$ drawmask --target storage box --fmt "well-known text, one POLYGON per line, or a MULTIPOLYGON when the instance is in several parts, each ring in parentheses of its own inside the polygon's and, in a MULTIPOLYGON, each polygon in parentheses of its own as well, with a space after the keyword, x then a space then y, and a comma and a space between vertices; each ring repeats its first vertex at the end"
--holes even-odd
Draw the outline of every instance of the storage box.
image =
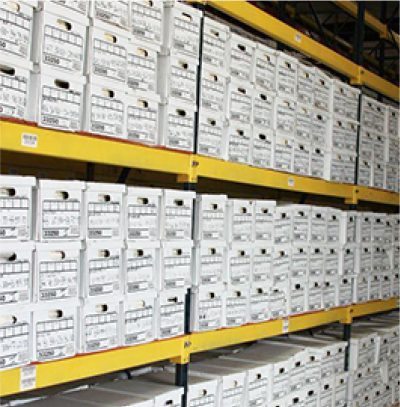
POLYGON ((356 233, 357 239, 356 237, 357 242, 371 242, 372 240, 372 227, 373 213, 369 212, 363 212, 357 217, 356 228, 356 233))
POLYGON ((351 86, 347 86, 346 89, 346 107, 345 111, 346 113, 346 117, 350 120, 354 121, 358 121, 358 114, 359 100, 361 92, 357 87, 351 86))
POLYGON ((338 209, 332 208, 328 208, 327 217, 327 241, 328 243, 332 243, 339 242, 340 237, 341 223, 342 216, 341 215, 342 211, 338 209))
POLYGON ((144 0, 134 0, 130 2, 130 29, 134 39, 141 42, 148 42, 149 44, 153 44, 157 46, 161 46, 163 29, 164 10, 162 2, 148 2, 144 0))
POLYGON ((249 200, 239 199, 229 199, 227 202, 228 230, 228 240, 232 242, 240 241, 248 243, 253 239, 254 231, 254 202, 249 200))
POLYGON ((179 54, 187 56, 191 58, 197 62, 199 58, 200 38, 201 22, 202 12, 188 5, 178 2, 173 1, 164 3, 164 20, 162 37, 163 53, 167 53, 168 49, 172 54, 179 54))
POLYGON ((79 16, 74 14, 66 15, 70 11, 64 10, 59 10, 60 12, 54 14, 46 10, 42 10, 35 13, 35 22, 33 36, 34 39, 32 51, 32 59, 34 63, 38 64, 41 71, 46 68, 51 68, 78 77, 82 76, 84 72, 84 67, 86 47, 86 28, 88 24, 88 19, 84 16, 79 16))
POLYGON ((226 293, 226 327, 240 326, 248 322, 249 318, 249 302, 250 290, 249 285, 245 284, 241 284, 243 285, 228 286, 226 293))
POLYGON ((86 240, 98 240, 121 239, 125 238, 124 231, 122 227, 124 214, 123 201, 126 189, 124 185, 118 184, 90 182, 86 184, 86 189, 84 193, 86 230, 86 240))
POLYGON ((221 284, 213 284, 212 286, 208 285, 203 285, 191 291, 191 331, 209 331, 219 329, 225 325, 225 297, 224 286, 221 284))
POLYGON ((349 121, 345 123, 346 127, 346 135, 344 147, 350 152, 352 152, 356 151, 357 144, 358 130, 358 123, 356 122, 349 121))
POLYGON ((307 308, 307 296, 306 298, 307 290, 307 285, 306 281, 305 276, 303 277, 290 278, 290 285, 289 306, 289 314, 297 314, 306 312, 307 308))
POLYGON ((83 298, 92 299, 95 301, 103 301, 99 297, 115 297, 122 293, 123 266, 122 248, 123 250, 123 241, 113 240, 99 242, 88 242, 84 254, 84 259, 81 278, 81 294, 83 298))
POLYGON ((284 244, 274 245, 272 251, 272 270, 274 282, 280 282, 288 279, 290 275, 291 267, 291 263, 292 265, 291 259, 292 251, 291 244, 287 243, 289 244, 284 244))
POLYGON ((184 103, 195 104, 197 97, 197 61, 193 60, 188 56, 182 55, 168 54, 170 55, 161 55, 158 60, 159 67, 158 72, 158 93, 166 100, 172 98, 177 103, 184 103))
POLYGON ((274 233, 274 217, 276 205, 276 202, 271 200, 255 200, 253 205, 254 207, 254 213, 255 241, 261 241, 272 242, 274 238, 273 231, 274 233))
POLYGON ((163 191, 162 202, 163 208, 161 233, 162 239, 173 240, 184 240, 191 239, 192 235, 192 215, 195 196, 196 196, 194 192, 189 191, 171 190, 167 189, 163 191))
POLYGON ((310 159, 311 155, 311 148, 310 144, 299 142, 295 140, 293 146, 293 171, 295 174, 306 175, 306 176, 310 175, 310 167, 311 163, 310 159))
POLYGON ((70 13, 71 17, 75 19, 78 19, 83 17, 87 17, 88 13, 88 9, 89 3, 84 1, 74 0, 55 0, 50 2, 48 1, 41 1, 39 7, 40 10, 44 10, 51 13, 63 15, 66 12, 70 13))
POLYGON ((253 86, 249 83, 245 83, 237 81, 232 81, 228 83, 227 106, 227 118, 238 123, 245 125, 252 124, 252 118, 253 98, 254 90, 253 86))
POLYGON ((124 279, 124 293, 129 294, 133 294, 157 288, 158 286, 160 267, 160 241, 142 241, 140 242, 128 242, 125 252, 124 267, 125 272, 124 279))
POLYGON ((159 288, 167 290, 168 289, 188 287, 190 284, 191 273, 192 251, 193 244, 191 240, 181 240, 177 241, 163 241, 161 245, 161 263, 159 279, 159 288))
POLYGON ((253 80, 254 65, 255 67, 254 60, 256 46, 255 42, 236 33, 231 33, 230 40, 230 58, 229 73, 231 78, 239 80, 245 83, 249 83, 253 80))
POLYGON ((230 36, 230 27, 204 15, 203 20, 203 32, 202 36, 203 40, 202 49, 202 67, 211 67, 228 73, 229 59, 230 49, 229 50, 230 44, 229 40, 230 36))
POLYGON ((289 293, 288 284, 284 284, 276 285, 271 288, 270 295, 269 310, 271 319, 275 319, 284 317, 284 316, 288 315, 289 298, 288 300, 289 293))
POLYGON ((243 124, 239 122, 235 122, 231 121, 227 129, 227 137, 228 141, 227 152, 227 159, 230 161, 239 163, 248 164, 250 161, 252 135, 252 131, 251 126, 243 124))
POLYGON ((340 243, 344 244, 345 243, 352 243, 356 241, 356 237, 357 221, 358 213, 355 211, 342 211, 341 214, 342 219, 341 220, 341 232, 340 243))
POLYGON ((33 188, 36 184, 36 179, 33 177, 29 177, 5 175, 0 175, 0 206, 1 210, 0 223, 0 241, 25 240, 30 240, 32 237, 32 193, 33 188))
POLYGON ((364 160, 360 157, 357 172, 358 170, 357 184, 360 185, 368 186, 372 186, 372 164, 370 161, 364 160))
POLYGON ((397 138, 399 135, 399 113, 398 108, 389 105, 387 106, 386 107, 386 121, 385 132, 388 133, 389 137, 392 137, 397 138))
POLYGON ((88 132, 113 137, 127 139, 126 128, 126 117, 127 97, 123 88, 115 87, 110 81, 110 85, 102 86, 91 83, 86 86, 85 93, 85 106, 83 122, 83 129, 88 132))
POLYGON ((358 275, 353 280, 353 303, 360 303, 367 302, 368 300, 368 291, 369 279, 367 275, 358 275))
POLYGON ((33 361, 42 362, 61 359, 73 356, 77 353, 78 347, 78 311, 77 302, 63 303, 55 302, 51 304, 37 305, 33 310, 33 361))
POLYGON ((307 205, 291 205, 290 208, 291 212, 292 224, 292 239, 294 243, 303 243, 309 241, 310 231, 311 206, 307 205))
POLYGON ((253 283, 250 289, 249 306, 249 322, 260 322, 268 320, 270 316, 269 312, 270 294, 270 288, 267 284, 263 283, 253 283))
POLYGON ((383 134, 379 133, 373 133, 373 140, 372 138, 373 144, 373 157, 375 164, 382 164, 385 160, 385 156, 386 144, 387 140, 383 134))
POLYGON ((37 200, 36 231, 36 239, 42 241, 79 240, 83 238, 83 215, 82 192, 85 186, 85 182, 75 181, 47 180, 39 180, 37 200))
POLYGON ((157 317, 157 332, 156 337, 159 339, 163 339, 178 336, 184 334, 185 318, 185 301, 186 289, 176 289, 172 290, 163 290, 159 292, 156 303, 157 317))
POLYGON ((382 103, 366 95, 362 95, 361 100, 361 112, 360 123, 362 127, 367 128, 376 132, 379 134, 383 134, 385 129, 385 105, 382 103))
POLYGON ((318 242, 322 243, 326 242, 327 234, 327 224, 328 212, 327 208, 323 207, 316 206, 312 206, 311 210, 310 237, 310 242, 318 242))
POLYGON ((322 110, 314 110, 312 113, 312 143, 319 145, 327 145, 327 140, 328 142, 330 131, 331 133, 332 119, 331 114, 322 110))
POLYGON ((280 171, 293 172, 294 143, 294 138, 284 133, 277 131, 275 134, 273 156, 273 168, 280 171))
POLYGON ((90 75, 90 82, 105 86, 112 88, 116 86, 124 86, 127 81, 127 51, 130 46, 128 38, 128 33, 108 25, 107 28, 93 27, 89 27, 88 36, 88 47, 86 63, 86 74, 90 75))
POLYGON ((57 243, 59 242, 47 243, 37 243, 35 257, 35 272, 33 294, 36 301, 40 303, 47 303, 57 300, 57 304, 63 304, 62 300, 70 300, 77 299, 80 293, 80 280, 82 272, 81 265, 81 252, 82 246, 80 240, 75 242, 57 243))
POLYGON ((253 252, 251 244, 248 242, 233 242, 228 248, 227 266, 226 275, 226 281, 230 284, 234 286, 244 284, 249 284, 252 278, 252 262, 253 252))
POLYGON ((399 168, 398 164, 394 164, 394 165, 387 163, 386 162, 385 169, 385 189, 390 190, 388 191, 398 192, 399 190, 399 168))
POLYGON ((339 274, 343 276, 352 276, 357 273, 356 263, 357 253, 357 246, 354 244, 345 244, 340 252, 339 267, 339 274))
POLYGON ((369 162, 373 160, 374 154, 374 140, 376 140, 376 136, 373 132, 368 129, 364 129, 362 126, 360 130, 359 143, 359 154, 360 158, 369 162))
POLYGON ((292 253, 291 262, 290 277, 296 278, 307 279, 309 267, 309 245, 306 243, 302 244, 300 243, 296 243, 292 245, 292 253))
MULTIPOLYGON (((204 66, 201 72, 200 95, 200 103, 199 105, 201 110, 205 109, 214 111, 220 115, 225 115, 226 100, 225 97, 227 90, 227 79, 226 74, 223 70, 204 66)), ((185 83, 182 81, 176 85, 182 88, 185 83)), ((195 88, 197 85, 195 82, 195 88)))
POLYGON ((293 137, 296 132, 296 100, 289 97, 285 97, 279 96, 275 98, 274 124, 274 129, 289 136, 293 137))
POLYGON ((345 276, 341 276, 339 280, 338 290, 339 294, 338 302, 338 306, 342 306, 349 305, 351 304, 353 299, 352 288, 352 282, 354 277, 345 276))
POLYGON ((122 1, 104 2, 96 0, 90 3, 89 14, 92 19, 94 26, 100 25, 106 23, 110 24, 115 25, 124 29, 129 29, 129 1, 122 1))
POLYGON ((31 75, 31 87, 30 98, 28 106, 28 113, 29 119, 37 122, 40 126, 53 128, 68 131, 78 131, 82 130, 82 118, 84 95, 84 77, 65 76, 65 73, 54 70, 42 70, 41 73, 36 73, 31 75))
POLYGON ((315 70, 314 93, 314 106, 319 109, 326 111, 331 111, 331 99, 332 79, 323 71, 317 68, 315 70))
POLYGON ((307 301, 308 299, 307 309, 310 311, 316 311, 322 309, 322 279, 317 278, 319 279, 310 279, 309 281, 307 293, 307 301))
POLYGON ((7 60, 11 63, 21 61, 28 62, 31 58, 31 53, 33 21, 33 8, 29 5, 22 1, 18 1, 13 3, 2 3, 0 8, 2 16, 2 45, 1 49, 2 61, 7 60))
POLYGON ((302 143, 307 143, 307 144, 311 142, 312 132, 312 125, 313 121, 311 111, 311 107, 303 104, 297 103, 296 112, 296 127, 295 140, 302 143))
POLYGON ((201 287, 205 285, 210 285, 219 284, 225 282, 225 272, 227 265, 227 250, 226 243, 222 241, 198 241, 194 249, 194 264, 192 264, 192 285, 201 287))
POLYGON ((227 159, 227 151, 228 143, 227 139, 224 115, 218 112, 201 109, 198 115, 198 133, 196 150, 198 154, 224 159, 227 159))
POLYGON ((195 115, 195 105, 188 104, 174 99, 174 100, 160 107, 159 130, 159 144, 160 144, 169 148, 193 152, 194 148, 195 115))
POLYGON ((254 74, 254 80, 255 85, 260 87, 268 91, 276 91, 276 67, 277 51, 261 43, 257 43, 255 51, 254 74))
MULTIPOLYGON (((142 92, 149 92, 153 93, 157 92, 158 84, 157 78, 158 66, 158 53, 159 49, 152 45, 143 43, 136 38, 131 40, 127 52, 127 85, 135 94, 135 96, 142 92)), ((142 5, 141 3, 132 1, 131 8, 137 8, 137 9, 146 7, 145 1, 142 5)), ((148 7, 157 7, 157 5, 151 6, 148 2, 148 7)), ((132 29, 137 30, 140 28, 136 27, 132 29)))
POLYGON ((274 133, 272 129, 268 129, 263 127, 259 127, 253 126, 251 153, 250 164, 257 167, 264 168, 272 168, 272 160, 274 144, 274 133))
POLYGON ((324 265, 325 267, 324 258, 324 246, 317 243, 315 243, 310 246, 309 261, 309 279, 321 279, 324 275, 324 265))
POLYGON ((283 52, 277 52, 276 75, 276 85, 277 93, 281 95, 288 96, 295 99, 297 96, 297 80, 298 60, 295 58, 283 52))
POLYGON ((30 363, 32 359, 32 327, 31 312, 28 308, 22 307, 2 307, 0 310, 0 335, 2 339, 2 345, 0 349, 0 370, 4 370, 26 365, 30 363))
POLYGON ((252 107, 252 121, 255 126, 259 127, 272 129, 273 125, 273 121, 274 107, 275 98, 274 94, 267 92, 261 88, 257 87, 254 90, 253 104, 252 107))
POLYGON ((279 205, 275 207, 274 218, 274 244, 287 243, 292 240, 292 213, 290 205, 285 205, 279 206, 279 205))
MULTIPOLYGON (((342 247, 338 244, 330 244, 325 247, 324 254, 324 272, 326 278, 336 278, 339 273, 340 254, 342 247)), ((357 269, 355 265, 355 273, 357 269)), ((355 253, 358 254, 358 249, 355 253)))
POLYGON ((125 235, 127 240, 158 240, 160 236, 161 199, 162 195, 162 190, 157 188, 127 187, 125 225, 125 235))
POLYGON ((314 103, 314 89, 315 71, 315 67, 298 62, 297 71, 297 98, 298 102, 308 105, 312 106, 314 103))
POLYGON ((148 290, 132 295, 126 295, 121 304, 121 346, 130 346, 142 343, 150 342, 154 340, 156 331, 156 315, 155 306, 156 292, 153 290, 148 290))
MULTIPOLYGON (((341 150, 345 148, 347 140, 348 135, 347 122, 345 118, 341 116, 334 116, 332 119, 330 128, 326 135, 326 144, 328 148, 332 149, 341 150)), ((360 139, 361 141, 361 136, 360 139)), ((319 140, 322 141, 324 140, 319 140)))
POLYGON ((160 100, 159 96, 155 94, 151 94, 148 96, 136 96, 128 94, 126 98, 127 112, 126 124, 127 126, 125 134, 126 134, 128 140, 155 145, 158 141, 158 137, 157 137, 159 125, 159 108, 160 100))
POLYGON ((80 320, 80 353, 96 352, 117 347, 120 343, 120 303, 114 295, 114 300, 110 301, 105 301, 99 298, 95 301, 84 301, 81 307, 80 320))
POLYGON ((322 290, 322 308, 325 309, 329 309, 337 306, 338 304, 338 284, 337 279, 335 276, 334 278, 330 277, 332 278, 325 278, 324 284, 322 290))
POLYGON ((385 165, 380 163, 375 162, 373 166, 372 177, 372 186, 376 188, 384 189, 385 183, 385 165))
POLYGON ((269 242, 260 241, 256 241, 252 253, 253 257, 251 279, 251 284, 264 284, 271 285, 273 276, 272 271, 272 244, 269 242))
POLYGON ((23 120, 29 120, 28 104, 30 88, 31 76, 30 70, 31 66, 28 62, 19 65, 2 61, 2 66, 0 66, 0 107, 1 115, 23 120))

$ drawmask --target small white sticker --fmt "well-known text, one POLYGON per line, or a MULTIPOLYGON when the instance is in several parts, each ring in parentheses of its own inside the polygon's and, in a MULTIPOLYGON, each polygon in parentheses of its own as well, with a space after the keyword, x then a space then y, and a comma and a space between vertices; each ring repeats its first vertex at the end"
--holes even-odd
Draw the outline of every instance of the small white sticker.
POLYGON ((38 144, 38 136, 35 134, 22 133, 21 138, 21 145, 25 147, 36 148, 37 148, 38 144))
POLYGON ((295 34, 295 40, 296 42, 301 43, 302 39, 302 36, 299 34, 295 34))
POLYGON ((20 391, 24 391, 28 390, 33 389, 36 387, 36 366, 34 365, 31 365, 23 367, 20 370, 20 391))
POLYGON ((287 318, 283 319, 282 330, 283 333, 285 334, 289 332, 289 320, 290 319, 287 318))
POLYGON ((290 187, 294 187, 295 183, 295 180, 291 177, 289 177, 288 180, 288 186, 290 187))

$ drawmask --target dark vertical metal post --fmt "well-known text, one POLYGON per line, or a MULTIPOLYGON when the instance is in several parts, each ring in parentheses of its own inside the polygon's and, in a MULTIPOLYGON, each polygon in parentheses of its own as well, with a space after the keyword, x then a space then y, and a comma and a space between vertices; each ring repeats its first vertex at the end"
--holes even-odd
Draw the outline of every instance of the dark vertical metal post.
POLYGON ((188 371, 189 365, 187 364, 176 364, 175 367, 175 385, 184 388, 184 393, 182 396, 182 406, 185 407, 187 406, 187 398, 188 376, 188 371))
MULTIPOLYGON (((280 21, 286 22, 286 1, 279 1, 278 4, 278 17, 280 21)), ((285 48, 284 44, 282 42, 278 42, 277 45, 277 49, 281 51, 283 51, 285 48)))
MULTIPOLYGON (((379 42, 379 74, 382 78, 383 77, 385 72, 384 68, 385 60, 385 39, 380 37, 379 42)), ((386 21, 387 7, 387 2, 382 0, 381 4, 380 15, 380 21, 383 23, 387 22, 386 21)), ((382 101, 382 98, 380 94, 379 97, 380 101, 382 101)))
POLYGON ((344 368, 346 372, 347 371, 349 370, 350 345, 351 333, 351 324, 344 324, 343 327, 343 340, 347 342, 347 346, 345 352, 345 364, 344 368))

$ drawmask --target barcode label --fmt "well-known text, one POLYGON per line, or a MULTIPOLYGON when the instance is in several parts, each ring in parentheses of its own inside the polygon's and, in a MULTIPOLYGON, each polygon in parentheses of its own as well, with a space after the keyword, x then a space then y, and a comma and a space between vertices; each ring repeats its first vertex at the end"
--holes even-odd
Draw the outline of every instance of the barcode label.
POLYGON ((38 136, 34 134, 22 133, 21 138, 21 145, 25 147, 36 148, 37 148, 38 144, 38 136))

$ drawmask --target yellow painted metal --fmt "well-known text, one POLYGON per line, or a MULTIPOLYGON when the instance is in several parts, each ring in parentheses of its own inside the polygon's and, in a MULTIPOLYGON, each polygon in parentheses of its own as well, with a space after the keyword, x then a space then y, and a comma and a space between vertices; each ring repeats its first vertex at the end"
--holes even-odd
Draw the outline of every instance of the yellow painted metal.
MULTIPOLYGON (((388 27, 377 18, 367 11, 365 11, 365 24, 371 28, 378 33, 379 33, 380 37, 385 39, 388 41, 392 41, 392 37, 399 45, 399 35, 394 32, 389 30, 388 27)), ((357 17, 358 11, 358 6, 355 2, 351 1, 336 1, 335 3, 346 12, 354 17, 357 17)))
POLYGON ((372 301, 360 304, 356 304, 350 307, 347 307, 353 318, 364 316, 372 314, 391 310, 399 307, 399 298, 390 298, 392 299, 377 301, 372 301))
POLYGON ((353 186, 349 184, 342 184, 309 177, 302 176, 266 169, 262 169, 245 165, 202 156, 196 156, 195 160, 197 164, 197 176, 224 181, 240 183, 291 191, 349 199, 353 197, 353 186))
POLYGON ((106 164, 176 174, 186 174, 190 163, 191 155, 160 148, 151 147, 110 138, 70 133, 1 120, 0 125, 0 149, 10 151, 89 162, 106 164), (23 145, 21 141, 24 134, 37 136, 37 147, 28 147, 23 145))
MULTIPOLYGON (((54 385, 87 378, 111 372, 143 365, 169 359, 177 358, 184 354, 184 337, 180 337, 167 340, 157 341, 147 344, 127 348, 123 348, 97 353, 84 355, 62 360, 38 364, 36 366, 36 388, 42 388, 54 385)), ((8 395, 15 394, 20 392, 20 377, 21 369, 18 368, 0 372, 0 398, 8 395)))
POLYGON ((324 64, 324 65, 349 78, 352 83, 366 86, 396 100, 399 100, 399 92, 398 87, 367 70, 359 66, 352 61, 318 42, 300 31, 290 26, 248 2, 243 0, 232 1, 218 0, 210 0, 205 3, 243 23, 279 41, 324 64))
POLYGON ((372 188, 368 187, 358 186, 354 186, 354 196, 356 201, 362 201, 379 203, 398 206, 400 203, 400 194, 393 192, 372 188))
POLYGON ((289 324, 288 328, 289 332, 294 332, 311 328, 339 321, 343 318, 344 308, 335 308, 329 310, 316 312, 289 317, 289 324))

